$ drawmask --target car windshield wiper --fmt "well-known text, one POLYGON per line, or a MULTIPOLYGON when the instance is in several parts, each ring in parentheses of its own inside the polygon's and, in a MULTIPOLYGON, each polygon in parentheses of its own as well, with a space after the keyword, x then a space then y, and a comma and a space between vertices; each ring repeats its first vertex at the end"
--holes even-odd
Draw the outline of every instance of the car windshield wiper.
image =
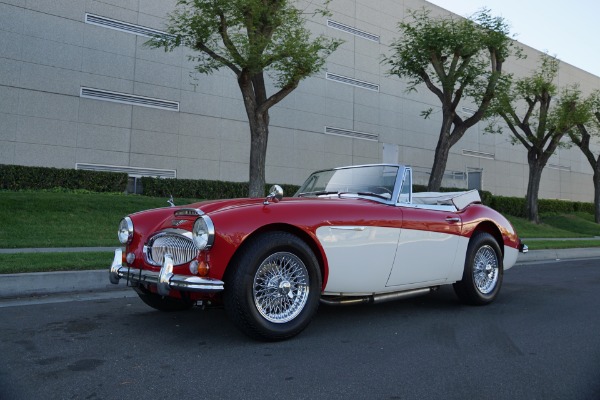
POLYGON ((384 194, 380 194, 372 192, 358 192, 355 194, 362 196, 372 196, 380 198, 385 200, 389 200, 391 199, 391 195, 386 193, 384 194))
POLYGON ((338 194, 341 192, 335 191, 316 191, 312 192, 303 192, 298 194, 297 197, 312 196, 330 195, 334 194, 338 194))

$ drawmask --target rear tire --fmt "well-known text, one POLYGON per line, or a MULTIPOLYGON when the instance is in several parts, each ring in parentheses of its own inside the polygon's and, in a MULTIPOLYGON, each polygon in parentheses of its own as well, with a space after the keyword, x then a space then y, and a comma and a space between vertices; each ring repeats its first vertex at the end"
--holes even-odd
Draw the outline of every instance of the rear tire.
POLYGON ((135 290, 142 301, 149 306, 157 310, 165 312, 183 311, 191 309, 194 305, 194 301, 187 299, 180 299, 161 296, 138 287, 135 290))
POLYGON ((468 246, 463 275, 462 280, 453 284, 455 292, 462 302, 471 305, 483 305, 488 304, 495 300, 500 290, 503 278, 503 258, 499 245, 491 234, 484 232, 476 232, 471 238, 468 246))
POLYGON ((228 267, 224 296, 224 306, 230 318, 239 329, 249 336, 257 339, 274 341, 290 338, 301 332, 310 322, 318 308, 321 289, 321 274, 318 262, 311 249, 307 244, 295 235, 284 232, 269 232, 252 239, 240 252, 228 267))

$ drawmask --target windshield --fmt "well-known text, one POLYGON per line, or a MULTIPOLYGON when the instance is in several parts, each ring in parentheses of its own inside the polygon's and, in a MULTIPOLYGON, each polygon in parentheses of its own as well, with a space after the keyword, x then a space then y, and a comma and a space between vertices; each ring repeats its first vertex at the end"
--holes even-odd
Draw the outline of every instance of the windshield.
POLYGON ((373 196, 388 200, 392 198, 399 167, 387 165, 374 165, 372 166, 363 166, 321 171, 313 173, 300 188, 294 197, 314 196, 318 196, 334 194, 352 194, 373 196))

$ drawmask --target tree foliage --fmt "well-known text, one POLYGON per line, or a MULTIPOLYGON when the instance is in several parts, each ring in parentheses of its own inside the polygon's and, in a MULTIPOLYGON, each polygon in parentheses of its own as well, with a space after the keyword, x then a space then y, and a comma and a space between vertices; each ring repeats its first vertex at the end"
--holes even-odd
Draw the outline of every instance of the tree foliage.
MULTIPOLYGON (((507 81, 510 77, 503 72, 503 64, 510 55, 520 56, 520 49, 516 48, 509 35, 508 25, 504 19, 491 16, 486 9, 481 10, 468 19, 450 17, 433 17, 429 10, 424 9, 410 12, 409 18, 398 25, 401 36, 392 43, 392 55, 383 60, 390 68, 389 73, 409 80, 409 90, 414 90, 423 83, 438 98, 442 106, 442 124, 436 149, 434 162, 427 190, 439 190, 445 169, 450 148, 464 136, 466 130, 487 116, 486 112, 495 94, 497 86, 507 81), (476 109, 472 116, 465 118, 456 111, 463 101, 469 101, 475 104, 476 109)), ((427 117, 432 110, 423 113, 427 117)))
POLYGON ((596 156, 592 148, 595 138, 596 144, 600 135, 600 91, 595 91, 586 99, 586 103, 589 108, 590 117, 587 123, 578 123, 576 129, 573 129, 568 132, 571 140, 583 153, 593 170, 594 194, 594 208, 595 222, 600 224, 600 153, 596 156))
MULTIPOLYGON (((560 146, 565 145, 560 141, 564 136, 578 125, 587 123, 590 117, 589 108, 583 100, 578 85, 570 85, 559 89, 555 82, 558 73, 559 59, 542 54, 539 67, 530 76, 518 80, 497 96, 491 110, 501 117, 512 135, 512 144, 522 144, 527 151, 529 170, 529 178, 526 199, 526 211, 528 219, 539 224, 538 201, 539 188, 542 173, 550 158, 560 146)), ((490 132, 502 133, 503 128, 494 121, 486 129, 490 132)))
MULTIPOLYGON (((296 88, 301 80, 320 71, 327 57, 341 42, 321 36, 311 37, 310 31, 305 26, 305 16, 292 0, 178 0, 176 8, 169 16, 167 35, 154 38, 150 43, 153 47, 162 47, 169 51, 183 45, 197 51, 190 59, 196 63, 196 70, 202 74, 209 74, 224 67, 233 72, 240 88, 249 122, 251 135, 250 178, 249 192, 251 197, 264 196, 265 165, 269 120, 269 109, 283 99, 296 88), (272 94, 267 93, 266 78, 271 78, 276 89, 272 94)), ((324 9, 317 9, 315 13, 326 14, 328 1, 324 1, 324 9)))

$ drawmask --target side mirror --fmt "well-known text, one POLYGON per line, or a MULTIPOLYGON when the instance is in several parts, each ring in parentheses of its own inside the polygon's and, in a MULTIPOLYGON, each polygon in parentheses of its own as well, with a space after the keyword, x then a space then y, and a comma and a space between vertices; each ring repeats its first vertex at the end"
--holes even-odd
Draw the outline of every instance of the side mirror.
POLYGON ((271 200, 274 204, 275 203, 279 202, 283 197, 284 192, 280 185, 274 185, 269 189, 269 193, 265 199, 263 203, 265 205, 269 205, 271 200))

